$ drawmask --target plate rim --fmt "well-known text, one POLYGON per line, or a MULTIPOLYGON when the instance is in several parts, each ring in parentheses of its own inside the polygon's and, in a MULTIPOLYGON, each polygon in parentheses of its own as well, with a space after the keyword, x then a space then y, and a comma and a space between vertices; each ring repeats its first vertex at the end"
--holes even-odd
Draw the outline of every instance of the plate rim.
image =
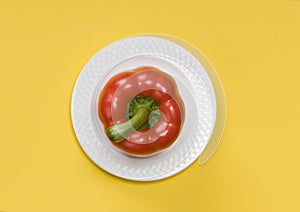
POLYGON ((148 35, 139 35, 141 36, 126 37, 128 38, 121 39, 114 42, 97 51, 85 64, 77 76, 76 81, 73 87, 71 101, 70 109, 71 115, 70 113, 74 132, 78 143, 85 154, 95 165, 111 175, 119 177, 123 179, 137 181, 154 181, 164 179, 176 175, 190 166, 197 160, 209 142, 212 135, 215 127, 217 114, 216 95, 213 84, 207 71, 204 67, 202 67, 207 77, 212 85, 212 90, 214 94, 215 104, 215 114, 213 122, 213 126, 210 133, 209 137, 206 142, 204 147, 200 153, 195 157, 191 160, 187 161, 185 159, 179 164, 173 167, 167 172, 163 174, 154 176, 140 178, 134 177, 136 178, 130 178, 122 175, 118 173, 114 173, 111 171, 106 169, 97 163, 87 152, 84 148, 78 136, 78 133, 75 121, 74 120, 75 112, 74 107, 75 109, 75 97, 80 81, 83 77, 84 72, 88 64, 99 55, 99 53, 120 41, 140 37, 146 38, 148 37, 167 41, 172 43, 183 48, 187 52, 188 52, 202 65, 200 61, 186 49, 178 44, 172 41, 163 38, 159 38, 154 36, 148 35))

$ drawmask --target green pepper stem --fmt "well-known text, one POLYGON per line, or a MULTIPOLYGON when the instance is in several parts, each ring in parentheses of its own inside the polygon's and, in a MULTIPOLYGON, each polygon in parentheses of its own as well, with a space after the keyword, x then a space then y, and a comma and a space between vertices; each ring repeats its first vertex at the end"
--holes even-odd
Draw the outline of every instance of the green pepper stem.
POLYGON ((148 122, 151 111, 151 109, 147 106, 142 106, 138 108, 137 108, 136 112, 132 118, 131 118, 127 121, 123 123, 118 124, 111 126, 107 129, 107 134, 110 140, 114 142, 119 142, 141 127, 146 123, 148 122))

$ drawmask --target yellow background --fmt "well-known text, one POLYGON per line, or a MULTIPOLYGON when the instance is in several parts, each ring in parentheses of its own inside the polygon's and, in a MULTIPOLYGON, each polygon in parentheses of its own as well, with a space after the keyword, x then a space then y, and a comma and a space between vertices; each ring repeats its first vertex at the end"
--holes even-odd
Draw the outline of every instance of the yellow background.
POLYGON ((294 0, 205 0, 180 1, 170 0, 136 0, 118 1, 114 0, 50 1, 0 0, 0 155, 0 211, 8 212, 21 211, 118 211, 126 212, 151 211, 210 211, 223 212, 284 211, 293 212, 300 211, 300 16, 300 1, 294 0), (71 123, 70 108, 72 90, 77 77, 85 63, 99 50, 113 41, 141 33, 162 33, 177 36, 195 45, 206 54, 216 69, 223 84, 226 95, 228 116, 224 136, 214 157, 202 167, 195 163, 187 169, 174 177, 157 182, 143 183, 127 181, 110 175, 100 169, 87 158, 76 140, 71 123))

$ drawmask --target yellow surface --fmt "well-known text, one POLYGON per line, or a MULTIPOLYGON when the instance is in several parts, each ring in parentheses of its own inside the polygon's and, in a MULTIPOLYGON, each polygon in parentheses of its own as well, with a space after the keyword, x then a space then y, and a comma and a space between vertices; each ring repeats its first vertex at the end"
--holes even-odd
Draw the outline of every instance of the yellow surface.
POLYGON ((300 1, 295 0, 253 1, 244 0, 208 1, 195 0, 191 1, 158 0, 148 1, 139 0, 117 1, 111 0, 85 1, 10 1, 0 0, 0 95, 1 99, 0 112, 0 212, 39 211, 116 211, 120 212, 184 211, 265 212, 300 211, 300 82, 300 1), (82 67, 94 53, 115 40, 141 33, 163 33, 177 36, 193 44, 203 51, 215 66, 225 89, 228 109, 225 133, 217 152, 211 160, 202 167, 195 163, 183 172, 169 179, 150 183, 138 183, 119 179, 108 174, 97 167, 85 156, 78 143, 73 132, 69 111, 73 86, 82 67))

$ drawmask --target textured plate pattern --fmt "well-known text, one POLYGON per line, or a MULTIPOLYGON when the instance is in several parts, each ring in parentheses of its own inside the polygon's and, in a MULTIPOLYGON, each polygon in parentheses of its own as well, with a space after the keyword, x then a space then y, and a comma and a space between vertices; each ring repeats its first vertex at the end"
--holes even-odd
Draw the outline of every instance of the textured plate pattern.
POLYGON ((214 90, 211 82, 206 72, 201 64, 195 57, 182 47, 168 40, 150 36, 137 36, 118 41, 106 47, 97 53, 86 65, 81 72, 74 88, 71 107, 71 113, 74 129, 79 142, 82 148, 93 162, 103 169, 112 174, 126 179, 144 181, 159 180, 173 175, 181 171, 186 168, 197 159, 207 144, 213 131, 216 117, 216 103, 214 90), (178 67, 189 81, 192 88, 191 91, 197 107, 196 111, 187 111, 185 112, 197 117, 195 125, 187 126, 189 120, 185 121, 184 128, 192 132, 189 136, 182 137, 180 142, 177 142, 175 146, 169 150, 155 157, 139 159, 128 157, 122 154, 118 154, 110 148, 104 143, 95 126, 95 115, 92 109, 96 89, 100 79, 113 67, 117 64, 127 59, 139 55, 147 55, 161 58, 173 64, 178 67))

